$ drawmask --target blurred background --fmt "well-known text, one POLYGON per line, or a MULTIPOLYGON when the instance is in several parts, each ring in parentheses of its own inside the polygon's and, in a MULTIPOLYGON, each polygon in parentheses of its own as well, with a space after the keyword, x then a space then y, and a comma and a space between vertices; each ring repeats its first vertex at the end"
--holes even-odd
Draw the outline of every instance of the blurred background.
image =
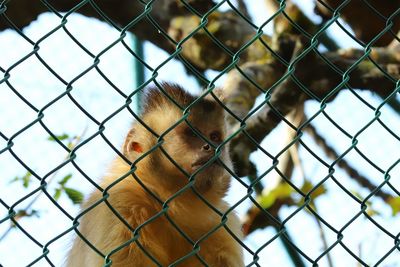
POLYGON ((229 118, 232 134, 240 133, 231 143, 232 155, 237 165, 227 200, 233 205, 243 222, 246 236, 243 241, 247 266, 400 266, 400 163, 399 75, 400 55, 398 32, 400 1, 394 1, 203 1, 134 1, 132 15, 121 6, 130 2, 121 0, 111 4, 105 2, 98 6, 91 1, 72 1, 66 7, 56 1, 0 1, 0 138, 0 265, 5 267, 30 266, 62 266, 73 236, 72 221, 79 211, 79 204, 95 187, 91 181, 98 181, 106 171, 109 163, 117 154, 110 144, 118 150, 133 120, 132 112, 140 112, 140 89, 157 82, 167 81, 178 83, 195 94, 221 86, 226 92, 229 107, 238 116, 229 118), (237 129, 247 124, 249 131, 244 133, 237 129), (258 141, 255 146, 246 133, 258 141), (254 126, 256 115, 261 124, 254 126), (113 18, 106 19, 99 10, 113 18), (126 99, 132 99, 127 108, 126 99), (337 69, 325 62, 331 62, 337 69))

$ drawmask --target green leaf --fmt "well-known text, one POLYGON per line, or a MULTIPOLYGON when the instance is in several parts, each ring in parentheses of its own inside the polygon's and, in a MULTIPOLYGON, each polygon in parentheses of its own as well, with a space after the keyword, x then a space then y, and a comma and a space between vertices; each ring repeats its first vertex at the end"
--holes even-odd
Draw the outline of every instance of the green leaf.
MULTIPOLYGON (((69 135, 67 134, 63 134, 61 135, 55 136, 58 140, 63 141, 61 140, 65 140, 69 138, 69 135)), ((54 138, 51 136, 47 138, 49 139, 47 140, 52 141, 56 141, 55 138, 54 138)))
POLYGON ((17 176, 13 178, 10 182, 10 183, 14 183, 14 182, 22 180, 23 184, 23 185, 26 189, 29 185, 31 181, 31 176, 33 175, 29 172, 27 172, 21 177, 17 176))
POLYGON ((400 197, 392 197, 390 198, 389 198, 387 202, 391 206, 392 210, 392 216, 394 216, 398 214, 399 212, 400 214, 400 197))
POLYGON ((64 186, 72 176, 72 174, 69 174, 65 176, 62 180, 58 182, 60 185, 64 186))
POLYGON ((83 200, 83 194, 79 191, 72 188, 65 187, 64 189, 67 195, 74 204, 78 204, 82 202, 83 200))
POLYGON ((61 195, 62 191, 62 189, 58 188, 54 190, 56 191, 55 192, 53 196, 54 200, 58 201, 61 195))
POLYGON ((17 176, 15 177, 11 180, 10 180, 9 184, 10 182, 10 184, 15 182, 21 179, 20 178, 20 177, 17 176))
POLYGON ((26 189, 29 186, 31 179, 32 174, 29 172, 28 172, 22 177, 23 185, 26 189))

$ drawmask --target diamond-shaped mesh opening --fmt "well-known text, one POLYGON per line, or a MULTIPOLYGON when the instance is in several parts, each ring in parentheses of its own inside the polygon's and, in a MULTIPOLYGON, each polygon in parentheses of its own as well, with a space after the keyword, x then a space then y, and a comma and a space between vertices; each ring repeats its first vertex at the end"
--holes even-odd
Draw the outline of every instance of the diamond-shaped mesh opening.
MULTIPOLYGON (((168 0, 164 1, 4 1, 0 2, 0 252, 0 266, 62 266, 67 258, 68 266, 296 266, 396 266, 400 260, 400 243, 398 222, 400 210, 399 168, 400 164, 400 81, 400 2, 363 0, 267 1, 168 0), (204 98, 213 98, 226 112, 227 134, 217 146, 190 121, 204 98), (187 171, 183 163, 190 153, 173 154, 169 148, 170 135, 178 131, 187 131, 213 149, 213 156, 193 173, 187 171), (196 186, 214 160, 231 176, 231 186, 226 195, 227 206, 196 186), (146 87, 152 87, 181 113, 159 133, 158 129, 168 121, 168 108, 158 115, 164 117, 153 125, 140 114, 146 106, 146 87), (164 179, 153 183, 149 178, 161 161, 152 161, 153 167, 145 172, 139 166, 158 153, 185 182, 170 194, 162 195, 157 188, 167 188, 164 179), (133 161, 121 148, 134 120, 153 141, 152 146, 133 161), (170 95, 165 81, 174 82, 199 96, 182 106, 174 93, 170 95), (228 149, 233 163, 223 159, 223 152, 228 149), (69 253, 71 238, 78 253, 69 253)), ((201 114, 203 121, 214 127, 211 116, 201 114)), ((219 176, 209 182, 210 190, 218 186, 219 176)))

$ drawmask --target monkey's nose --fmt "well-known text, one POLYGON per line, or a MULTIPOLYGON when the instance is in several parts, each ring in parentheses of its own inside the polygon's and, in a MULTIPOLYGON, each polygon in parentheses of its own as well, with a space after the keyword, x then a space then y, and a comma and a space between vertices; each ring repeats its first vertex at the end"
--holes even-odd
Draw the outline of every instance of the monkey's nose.
POLYGON ((211 147, 210 146, 209 144, 204 144, 206 145, 203 145, 202 149, 206 151, 209 151, 211 147))

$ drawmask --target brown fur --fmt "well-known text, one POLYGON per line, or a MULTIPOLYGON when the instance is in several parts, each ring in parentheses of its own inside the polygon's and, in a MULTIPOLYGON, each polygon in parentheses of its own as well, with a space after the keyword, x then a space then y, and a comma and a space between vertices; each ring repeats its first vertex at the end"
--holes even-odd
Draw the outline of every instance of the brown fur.
MULTIPOLYGON (((132 167, 121 158, 114 160, 109 172, 102 180, 101 185, 103 189, 109 187, 107 201, 129 225, 132 229, 136 229, 137 239, 131 242, 135 235, 111 210, 109 206, 104 202, 91 209, 92 205, 102 198, 103 194, 98 191, 94 192, 82 206, 82 211, 89 209, 79 220, 79 232, 113 262, 112 266, 122 267, 131 266, 139 267, 168 266, 193 251, 193 245, 176 230, 170 220, 194 242, 199 241, 200 250, 197 254, 211 267, 244 267, 241 247, 223 226, 204 239, 205 235, 221 224, 221 217, 204 203, 190 188, 170 200, 172 196, 189 183, 188 178, 184 172, 190 175, 196 172, 204 163, 203 158, 209 159, 215 154, 214 149, 206 149, 207 142, 191 133, 186 122, 182 122, 163 136, 162 149, 172 157, 185 172, 179 171, 159 148, 140 160, 136 160, 156 145, 158 137, 151 134, 137 122, 128 134, 123 149, 125 155, 133 164, 137 168, 133 174, 114 184, 117 179, 127 174, 132 167), (154 197, 142 187, 134 177, 135 175, 161 202, 154 197), (158 261, 159 266, 143 252, 140 247, 144 249, 158 261), (168 210, 163 209, 163 202, 167 201, 168 210)), ((142 119, 158 135, 163 134, 182 117, 182 109, 197 99, 177 86, 163 83, 166 93, 178 102, 179 108, 157 89, 149 89, 142 119)), ((193 188, 197 191, 212 205, 221 212, 225 212, 229 207, 223 199, 229 186, 230 176, 219 164, 211 164, 195 176, 193 188)), ((223 110, 211 99, 203 99, 191 109, 188 121, 206 138, 218 136, 212 133, 221 133, 221 140, 210 143, 216 146, 224 140, 225 128, 223 110)), ((67 267, 94 266, 103 266, 105 259, 88 246, 81 238, 77 237, 68 256, 67 267)), ((241 238, 240 222, 232 211, 228 216, 227 226, 237 237, 241 238)), ((177 265, 191 267, 204 266, 194 254, 177 265)), ((228 166, 231 164, 225 146, 219 158, 228 166)))

